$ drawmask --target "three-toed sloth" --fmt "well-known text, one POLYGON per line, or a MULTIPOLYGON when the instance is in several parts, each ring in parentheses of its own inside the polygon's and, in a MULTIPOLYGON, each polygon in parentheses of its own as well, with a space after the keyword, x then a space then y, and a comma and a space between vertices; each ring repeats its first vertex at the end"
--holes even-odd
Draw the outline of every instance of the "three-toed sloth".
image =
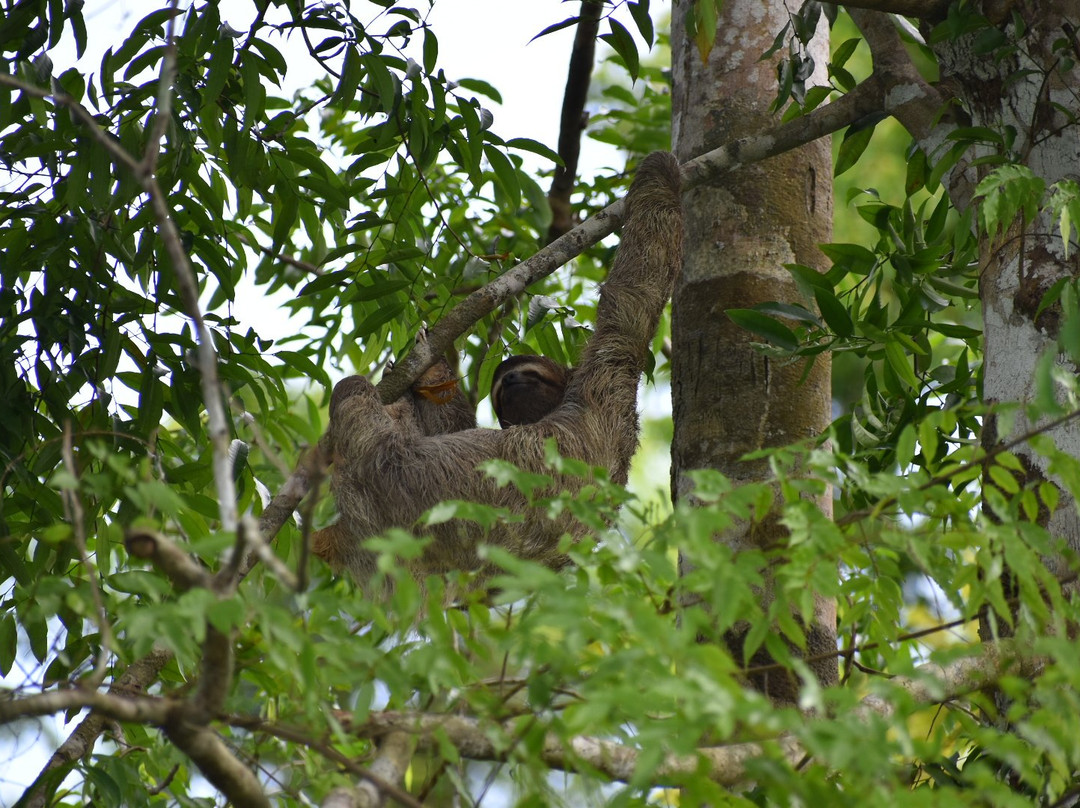
MULTIPOLYGON (((578 366, 570 371, 541 357, 512 357, 499 368, 493 381, 492 396, 503 430, 475 428, 475 416, 446 363, 437 363, 398 401, 384 407, 369 380, 356 375, 337 383, 331 396, 329 437, 333 455, 333 488, 339 512, 338 522, 313 534, 313 551, 337 569, 347 569, 364 585, 376 571, 376 554, 365 546, 366 539, 392 528, 409 529, 432 537, 419 558, 409 563, 414 576, 481 568, 477 547, 481 542, 497 545, 520 557, 558 568, 567 562, 558 545, 562 535, 583 536, 587 529, 566 512, 553 520, 540 508, 530 508, 524 496, 513 486, 502 486, 478 468, 485 460, 501 459, 533 473, 547 474, 545 444, 553 438, 560 455, 606 469, 613 482, 624 484, 638 440, 637 388, 656 327, 680 264, 683 232, 678 162, 670 153, 657 152, 642 160, 628 194, 621 244, 600 294, 595 330, 582 352, 578 366), (422 513, 443 500, 463 500, 505 508, 523 517, 486 528, 463 519, 417 528, 422 513)), ((578 477, 555 477, 555 490, 579 490, 587 481, 578 477)))

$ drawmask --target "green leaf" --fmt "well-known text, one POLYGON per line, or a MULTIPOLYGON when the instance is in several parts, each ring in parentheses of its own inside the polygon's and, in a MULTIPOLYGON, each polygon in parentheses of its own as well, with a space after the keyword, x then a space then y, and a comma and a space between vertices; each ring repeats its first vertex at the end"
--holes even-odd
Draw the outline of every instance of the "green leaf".
POLYGON ((771 343, 790 352, 797 351, 800 344, 798 339, 792 331, 777 320, 752 309, 746 309, 732 308, 725 312, 730 319, 738 325, 771 343))
POLYGON ((608 21, 611 34, 603 34, 598 37, 608 43, 622 59, 633 81, 637 80, 640 68, 639 56, 633 38, 625 27, 613 18, 609 16, 608 21))
POLYGON ((10 615, 0 616, 0 674, 8 676, 17 656, 17 647, 18 631, 14 618, 10 615))
POLYGON ((627 7, 641 36, 650 49, 653 47, 655 35, 654 29, 649 10, 650 0, 639 0, 636 2, 628 2, 627 7))
POLYGON ((821 320, 817 315, 800 305, 775 302, 767 302, 755 305, 753 309, 764 314, 789 318, 799 322, 804 322, 820 326, 821 320))
POLYGON ((885 355, 888 365, 905 385, 913 390, 919 390, 920 383, 913 370, 904 347, 898 341, 890 340, 885 343, 885 355))
POLYGON ((904 426, 897 439, 895 453, 897 463, 901 471, 907 468, 911 463, 914 457, 914 452, 916 440, 916 435, 914 427, 909 423, 904 426))
POLYGON ((369 315, 358 325, 353 333, 354 339, 362 339, 373 333, 379 328, 397 317, 405 309, 405 303, 401 301, 394 301, 386 305, 381 306, 369 315))
MULTIPOLYGON (((359 57, 364 69, 373 84, 373 88, 377 95, 380 109, 386 113, 392 113, 397 107, 401 99, 401 85, 396 75, 392 74, 381 56, 374 53, 366 53, 359 57)), ((345 78, 343 74, 342 87, 345 83, 345 78)))
POLYGON ((245 624, 247 616, 245 605, 237 598, 219 600, 209 605, 206 611, 207 620, 220 632, 227 635, 234 629, 245 624))
POLYGON ((874 125, 864 126, 852 125, 845 131, 834 166, 834 177, 838 177, 854 166, 869 144, 875 129, 874 125))
POLYGON ((854 332, 854 326, 850 315, 846 308, 831 291, 821 288, 816 288, 813 293, 822 317, 831 330, 840 337, 851 337, 854 332))
POLYGON ((463 88, 468 89, 485 96, 500 104, 503 102, 502 96, 494 86, 487 82, 476 78, 463 78, 458 80, 458 85, 463 88))
POLYGON ((531 152, 547 159, 556 165, 563 165, 562 158, 554 151, 545 145, 537 141, 527 138, 512 138, 505 143, 507 149, 512 149, 531 152))
POLYGON ((300 371, 300 377, 315 380, 327 387, 332 386, 329 377, 324 370, 314 363, 302 353, 293 351, 279 351, 276 355, 289 369, 300 371))
POLYGON ((412 285, 411 281, 404 279, 389 279, 375 280, 369 284, 356 284, 350 289, 349 301, 365 302, 385 297, 408 288, 412 285))
POLYGON ((507 197, 509 205, 513 208, 519 207, 521 200, 521 191, 516 170, 504 153, 497 147, 490 145, 484 145, 484 153, 493 171, 497 182, 507 197))
POLYGON ((577 25, 581 18, 574 16, 548 26, 528 40, 531 42, 555 32, 577 25))
POLYGON ((845 243, 834 243, 832 244, 822 244, 818 246, 838 267, 842 267, 845 271, 859 275, 866 275, 877 265, 877 258, 874 253, 862 245, 845 243))
POLYGON ((983 197, 979 210, 980 225, 991 238, 1007 230, 1019 216, 1024 226, 1034 220, 1045 190, 1045 180, 1036 176, 1027 166, 1011 165, 1000 166, 981 180, 975 189, 975 198, 983 197))
POLYGON ((1019 492, 1019 485, 1014 475, 1006 469, 999 465, 995 465, 990 466, 989 471, 990 477, 999 488, 1009 494, 1015 494, 1019 492))
POLYGON ((783 264, 784 268, 788 270, 795 277, 801 288, 812 291, 819 288, 832 293, 833 287, 824 274, 813 268, 798 264, 783 264))
POLYGON ((717 34, 718 17, 720 0, 695 0, 692 13, 688 20, 688 35, 694 40, 702 64, 707 63, 717 34))
POLYGON ((834 49, 829 63, 834 67, 843 67, 862 41, 859 37, 854 37, 846 40, 839 45, 834 49))
POLYGON ((423 55, 423 65, 425 73, 430 75, 434 72, 437 64, 438 56, 438 41, 433 31, 429 28, 424 28, 423 55))
POLYGON ((1051 186, 1051 194, 1048 206, 1053 216, 1058 219, 1059 229, 1063 245, 1063 254, 1067 259, 1074 231, 1080 232, 1080 183, 1073 180, 1062 180, 1051 186))
POLYGON ((206 80, 202 93, 202 109, 217 112, 219 98, 232 70, 233 43, 230 37, 222 36, 216 42, 209 62, 206 69, 206 80))

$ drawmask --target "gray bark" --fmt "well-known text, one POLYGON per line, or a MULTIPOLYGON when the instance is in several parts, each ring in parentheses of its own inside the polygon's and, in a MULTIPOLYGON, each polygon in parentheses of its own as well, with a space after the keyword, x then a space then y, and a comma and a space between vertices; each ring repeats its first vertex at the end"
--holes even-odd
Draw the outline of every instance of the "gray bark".
MULTIPOLYGON (((990 55, 975 50, 977 33, 936 46, 943 83, 956 91, 973 125, 1017 133, 1007 159, 1028 167, 1049 186, 1062 179, 1080 179, 1080 53, 1076 52, 1075 26, 1080 24, 1080 10, 1074 0, 1030 0, 1009 4, 1008 15, 998 2, 982 2, 981 9, 1015 47, 990 55), (1021 38, 1013 22, 1018 17, 1027 30, 1021 38)), ((1058 349, 1063 310, 1056 303, 1035 317, 1045 293, 1060 279, 1080 278, 1080 249, 1074 239, 1067 253, 1054 217, 1043 211, 1030 225, 1017 220, 1002 237, 983 240, 980 251, 980 293, 984 323, 984 402, 991 404, 1013 401, 1025 405, 1036 401, 1035 367, 1042 356, 1049 354, 1070 374, 1077 374, 1076 363, 1058 349)), ((1059 483, 1061 502, 1052 515, 1044 507, 1038 521, 1073 551, 1080 550, 1080 516, 1070 495, 1059 483)), ((982 440, 987 448, 1038 428, 1047 418, 1031 422, 1021 408, 1007 433, 995 418, 988 419, 982 440)), ((1025 467, 1026 482, 1056 481, 1049 469, 1049 461, 1024 444, 1014 450, 1025 467)), ((1080 458, 1080 423, 1073 419, 1047 432, 1058 450, 1080 458)), ((1068 575, 1062 561, 1049 558, 1047 563, 1060 578, 1068 575)))

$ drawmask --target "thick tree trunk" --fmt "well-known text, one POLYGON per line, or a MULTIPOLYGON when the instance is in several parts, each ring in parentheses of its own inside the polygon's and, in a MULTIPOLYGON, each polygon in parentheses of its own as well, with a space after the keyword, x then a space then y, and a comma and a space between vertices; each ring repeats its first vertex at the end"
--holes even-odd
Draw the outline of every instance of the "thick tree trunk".
MULTIPOLYGON (((940 160, 951 143, 946 136, 958 125, 998 133, 1002 143, 974 146, 944 178, 953 204, 962 211, 972 204, 977 183, 1001 161, 1024 166, 1049 187, 1059 180, 1080 178, 1080 44, 1076 0, 984 0, 963 8, 953 24, 972 27, 967 33, 931 39, 941 72, 936 91, 918 79, 886 17, 873 12, 848 9, 871 45, 876 69, 908 73, 906 102, 893 110, 932 161, 940 160), (974 158, 999 158, 973 167, 974 158)), ((1080 278, 1080 250, 1074 238, 1067 255, 1055 218, 1044 212, 1026 225, 1019 216, 1002 234, 981 237, 979 286, 984 324, 983 401, 988 404, 1008 403, 1033 404, 1038 398, 1036 364, 1049 354, 1071 375, 1077 372, 1076 363, 1060 347, 1071 348, 1062 338, 1063 310, 1057 303, 1039 311, 1045 295, 1058 281, 1080 278)), ((1024 485, 1048 480, 1058 486, 1059 504, 1053 514, 1044 506, 1038 516, 1040 524, 1074 551, 1080 550, 1080 521, 1073 498, 1049 472, 1050 462, 1023 442, 1013 449, 1025 467, 1024 485)), ((996 416, 988 416, 982 440, 988 450, 1046 425, 1048 416, 1033 423, 1021 408, 1007 433, 996 416)), ((1074 418, 1046 431, 1057 450, 1080 458, 1080 425, 1074 418)), ((1003 624, 983 619, 980 633, 988 639, 1005 630, 1003 624)), ((1066 579, 1070 576, 1059 558, 1046 559, 1053 572, 1066 579)), ((994 485, 988 476, 983 485, 994 485)))
MULTIPOLYGON (((974 47, 980 32, 937 46, 943 82, 959 91, 963 108, 972 116, 971 125, 1000 132, 1015 131, 1016 138, 1006 159, 1028 167, 1049 186, 1059 180, 1080 178, 1080 97, 1080 63, 1075 27, 1080 21, 1076 0, 1033 0, 1009 4, 1011 13, 994 15, 1003 4, 985 1, 981 10, 1004 35, 1000 52, 987 55, 974 47), (1022 19, 1026 32, 1019 38, 1015 20, 1022 19)), ((982 242, 980 253, 980 292, 984 322, 984 359, 983 394, 985 403, 1017 402, 1028 405, 1037 399, 1035 369, 1040 357, 1050 354, 1073 375, 1078 367, 1064 354, 1058 355, 1062 310, 1056 303, 1035 317, 1045 294, 1059 280, 1080 277, 1080 250, 1074 240, 1067 258, 1056 220, 1045 213, 1025 227, 1018 219, 1004 236, 982 242)), ((1074 551, 1080 550, 1080 518, 1069 493, 1059 486, 1061 501, 1052 515, 1044 508, 1039 518, 1044 527, 1074 551)), ((1019 411, 1009 432, 1002 431, 996 418, 987 419, 983 439, 987 449, 1039 427, 1019 411)), ((1074 419, 1048 432, 1058 450, 1080 458, 1080 424, 1074 419)), ((1053 480, 1046 461, 1025 444, 1014 449, 1025 467, 1027 483, 1053 480)), ((982 630, 986 639, 1003 627, 984 622, 982 630)), ((1048 562, 1060 577, 1068 574, 1063 564, 1051 558, 1048 562)))
MULTIPOLYGON (((823 140, 732 174, 721 187, 700 187, 685 195, 686 241, 683 270, 673 297, 673 404, 672 497, 682 500, 692 493, 686 471, 707 468, 717 469, 737 483, 766 479, 767 464, 739 460, 748 451, 792 443, 820 433, 830 420, 830 367, 820 357, 804 380, 803 364, 780 365, 750 348, 751 336, 729 320, 724 311, 772 300, 799 300, 801 295, 782 264, 794 262, 820 267, 823 257, 815 245, 830 239, 832 215, 830 143, 823 140)), ((681 161, 777 123, 769 107, 777 92, 774 61, 758 61, 788 20, 788 8, 779 0, 729 0, 724 3, 714 46, 705 64, 685 25, 694 8, 693 0, 675 0, 672 13, 673 113, 673 146, 681 161)), ((810 655, 835 651, 835 604, 822 600, 808 632, 810 655)), ((737 548, 773 543, 785 530, 774 518, 717 538, 737 548)), ((796 694, 794 681, 775 675, 754 680, 755 685, 777 700, 791 700, 796 694)), ((823 82, 829 42, 823 25, 812 54, 823 82)), ((822 683, 836 681, 836 659, 829 658, 811 665, 822 683)), ((725 640, 737 658, 742 658, 742 633, 731 631, 725 640)), ((760 651, 753 664, 772 661, 760 651)), ((823 498, 821 508, 830 510, 831 502, 823 498)))

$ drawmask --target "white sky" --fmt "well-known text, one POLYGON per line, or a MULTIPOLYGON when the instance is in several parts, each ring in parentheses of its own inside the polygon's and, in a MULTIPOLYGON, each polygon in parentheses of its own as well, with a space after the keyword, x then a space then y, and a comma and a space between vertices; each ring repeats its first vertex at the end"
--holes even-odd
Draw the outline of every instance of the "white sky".
MULTIPOLYGON (((467 77, 486 79, 502 93, 504 103, 492 110, 495 115, 493 130, 503 138, 530 137, 555 149, 568 59, 573 37, 572 27, 530 42, 531 38, 548 26, 577 13, 579 3, 563 0, 442 0, 433 5, 427 18, 439 40, 439 65, 452 80, 467 77)), ((106 47, 116 48, 132 27, 144 15, 160 5, 131 0, 86 0, 84 15, 89 33, 87 50, 79 65, 95 72, 106 47)), ((300 43, 294 51, 278 41, 274 44, 286 54, 290 69, 284 92, 309 85, 317 74, 300 43)), ((234 29, 245 31, 256 15, 254 4, 248 0, 220 0, 221 18, 234 29)), ((615 162, 615 149, 587 140, 583 142, 582 164, 585 168, 615 162)), ((72 41, 63 41, 50 53, 57 73, 76 62, 72 41)), ((380 9, 365 2, 353 2, 353 13, 362 21, 374 18, 380 9)), ((427 0, 415 0, 414 7, 424 16, 429 7, 427 0)))

